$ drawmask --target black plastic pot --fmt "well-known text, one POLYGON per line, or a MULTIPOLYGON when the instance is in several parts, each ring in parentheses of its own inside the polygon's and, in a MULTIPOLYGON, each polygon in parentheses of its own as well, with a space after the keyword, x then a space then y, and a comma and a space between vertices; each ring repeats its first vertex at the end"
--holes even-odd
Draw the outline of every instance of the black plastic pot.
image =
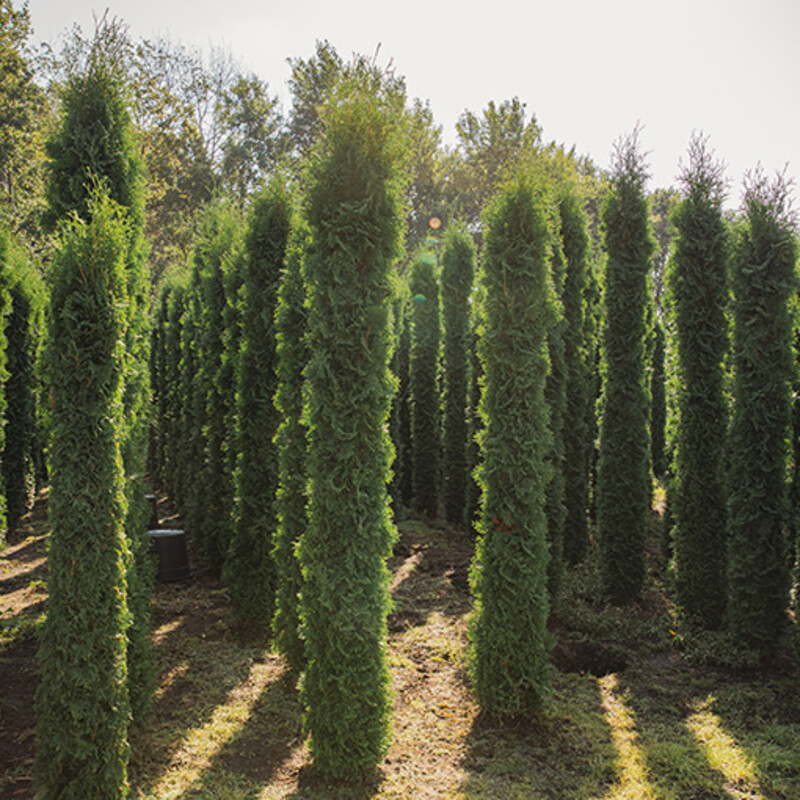
POLYGON ((161 582, 177 581, 189 578, 191 574, 189 566, 186 535, 185 531, 180 529, 157 529, 147 531, 158 559, 157 580, 161 582))

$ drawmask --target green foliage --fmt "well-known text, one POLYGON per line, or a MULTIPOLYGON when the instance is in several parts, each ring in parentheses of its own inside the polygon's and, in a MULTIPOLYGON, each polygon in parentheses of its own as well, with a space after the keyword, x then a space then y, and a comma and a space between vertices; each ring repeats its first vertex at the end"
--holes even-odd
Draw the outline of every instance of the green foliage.
POLYGON ((276 571, 271 552, 276 524, 274 502, 278 479, 278 459, 275 442, 280 416, 272 401, 277 388, 275 313, 279 283, 289 236, 291 201, 282 178, 278 177, 253 197, 245 240, 243 331, 237 378, 238 462, 236 469, 236 513, 233 535, 225 567, 225 578, 230 590, 234 613, 246 623, 269 630, 275 609, 276 571))
POLYGON ((413 259, 410 283, 412 297, 411 322, 410 387, 412 436, 412 478, 414 505, 419 511, 431 517, 437 517, 440 496, 439 475, 441 457, 440 404, 438 385, 440 340, 440 290, 436 267, 436 255, 422 251, 413 259))
POLYGON ((734 400, 730 439, 730 461, 728 487, 729 541, 729 619, 732 632, 745 645, 764 652, 775 644, 786 622, 789 582, 786 554, 786 465, 790 418, 790 390, 792 373, 791 321, 788 304, 796 288, 797 245, 794 219, 789 208, 788 185, 779 177, 771 185, 760 171, 753 174, 745 187, 744 218, 736 230, 732 276, 734 299, 734 400))
POLYGON ((469 376, 467 400, 468 406, 468 445, 467 450, 468 476, 465 516, 465 522, 474 533, 478 523, 481 495, 481 489, 477 479, 477 470, 481 456, 479 437, 484 426, 480 411, 481 385, 483 370, 478 353, 478 345, 482 328, 481 311, 480 313, 482 292, 479 282, 475 290, 470 319, 469 350, 469 376))
POLYGON ((651 362, 650 389, 650 424, 651 458, 653 473, 657 478, 662 479, 665 475, 667 459, 666 454, 666 420, 667 414, 666 391, 665 354, 665 332, 660 322, 656 321, 653 328, 653 340, 651 362))
POLYGON ((393 404, 397 410, 397 438, 395 442, 396 458, 393 469, 397 479, 399 498, 405 506, 410 507, 413 501, 413 446, 411 396, 411 319, 412 309, 408 286, 403 289, 404 299, 397 313, 402 316, 402 324, 397 343, 397 350, 395 355, 397 367, 398 389, 393 399, 393 404))
POLYGON ((588 460, 592 437, 588 419, 593 417, 593 400, 590 396, 588 353, 585 338, 586 303, 584 295, 588 274, 589 242, 586 217, 577 193, 566 186, 559 200, 559 215, 562 244, 566 265, 562 298, 565 324, 564 335, 564 357, 566 376, 566 391, 565 424, 563 428, 564 468, 564 503, 567 511, 564 526, 564 557, 568 564, 577 564, 584 558, 588 545, 589 465, 588 460))
MULTIPOLYGON (((12 268, 21 257, 10 236, 4 228, 0 228, 0 453, 4 448, 7 441, 6 426, 7 422, 8 402, 7 390, 9 374, 7 369, 8 363, 8 355, 7 323, 12 310, 12 298, 10 292, 12 268)), ((0 495, 0 549, 5 545, 5 537, 7 525, 7 513, 6 490, 5 485, 0 495)))
POLYGON ((280 415, 280 423, 275 439, 278 456, 279 480, 275 503, 277 524, 272 555, 275 565, 277 583, 273 632, 276 645, 294 671, 299 673, 304 665, 303 641, 300 634, 299 599, 302 586, 302 576, 295 548, 307 526, 306 467, 306 431, 303 421, 303 373, 310 357, 306 341, 307 315, 303 277, 303 260, 309 244, 308 228, 298 214, 293 222, 287 251, 286 264, 281 276, 275 320, 278 383, 274 403, 280 415))
POLYGON ((123 345, 126 323, 126 263, 129 237, 121 210, 101 193, 87 205, 91 222, 76 220, 65 228, 51 270, 48 373, 52 396, 52 424, 48 609, 39 656, 41 679, 37 695, 37 798, 72 800, 123 798, 127 795, 126 766, 128 758, 127 729, 129 714, 125 632, 129 622, 126 591, 125 485, 120 448, 124 370, 123 345))
POLYGON ((143 162, 135 142, 135 135, 128 109, 124 77, 119 61, 119 48, 123 45, 118 25, 103 23, 91 44, 84 69, 70 76, 63 91, 61 121, 56 131, 47 143, 50 176, 47 191, 48 206, 42 218, 44 229, 52 231, 73 212, 83 218, 87 216, 92 188, 88 179, 90 174, 104 182, 111 198, 130 211, 133 230, 141 230, 144 223, 144 201, 143 162))
POLYGON ((538 710, 550 695, 547 576, 548 550, 545 502, 551 471, 546 459, 553 446, 544 394, 549 365, 546 334, 556 319, 554 294, 548 265, 552 240, 550 201, 538 179, 522 171, 501 190, 486 215, 486 237, 481 274, 484 328, 479 345, 484 372, 484 391, 480 410, 486 427, 482 434, 483 462, 478 472, 483 493, 480 535, 470 578, 476 600, 471 629, 473 671, 481 708, 486 712, 513 715, 538 710))
POLYGON ((308 662, 302 692, 313 763, 323 773, 334 776, 357 775, 373 769, 386 751, 390 729, 389 677, 385 654, 388 576, 385 562, 396 534, 390 515, 387 491, 391 446, 386 428, 395 382, 389 371, 392 341, 391 323, 392 267, 402 242, 403 145, 398 104, 367 82, 344 87, 327 109, 326 133, 309 166, 305 211, 314 241, 305 262, 310 360, 307 370, 309 439, 309 523, 298 550, 305 580, 302 596, 302 614, 308 662))
POLYGON ((566 406, 567 374, 565 355, 565 330, 566 326, 561 299, 564 289, 566 266, 566 259, 561 238, 554 235, 550 263, 551 277, 555 294, 553 298, 555 318, 547 334, 547 345, 550 368, 545 385, 545 398, 549 411, 549 423, 552 445, 546 460, 550 470, 551 478, 547 486, 545 512, 547 519, 549 552, 548 571, 548 589, 551 605, 557 605, 564 569, 564 529, 566 517, 565 492, 565 461, 564 434, 566 406))
POLYGON ((200 295, 201 289, 201 276, 196 261, 185 289, 183 301, 184 309, 180 331, 180 366, 179 395, 178 450, 180 455, 176 477, 176 499, 184 510, 188 529, 201 549, 206 547, 202 537, 203 513, 203 495, 205 488, 199 478, 204 471, 206 444, 206 408, 204 387, 201 374, 202 356, 200 341, 202 300, 200 295))
POLYGON ((44 189, 44 138, 50 121, 44 93, 35 80, 33 65, 34 57, 26 45, 32 31, 27 2, 16 10, 11 0, 1 0, 0 5, 0 97, 4 98, 0 112, 0 214, 0 226, 4 226, 29 249, 40 240, 41 233, 38 227, 39 207, 44 189))
POLYGON ((598 527, 604 590, 615 602, 629 602, 640 593, 645 574, 645 539, 651 490, 648 431, 649 403, 645 377, 645 345, 649 271, 653 242, 649 227, 647 201, 644 192, 646 169, 638 149, 637 132, 617 144, 611 179, 611 188, 603 207, 604 238, 608 258, 605 277, 605 304, 602 337, 604 377, 597 496, 598 527))
POLYGON ((154 478, 165 485, 166 479, 166 463, 169 439, 168 435, 167 420, 169 413, 167 375, 169 311, 173 285, 168 283, 162 289, 156 305, 156 312, 151 331, 151 340, 150 379, 154 412, 151 424, 150 469, 154 478))
POLYGON ((516 97, 498 104, 491 100, 480 116, 466 110, 455 123, 458 140, 457 150, 451 157, 449 166, 450 176, 446 189, 453 209, 469 227, 480 224, 482 211, 509 169, 518 161, 534 154, 541 144, 541 129, 533 115, 527 120, 525 104, 516 97))
MULTIPOLYGON (((677 448, 674 462, 675 472, 670 507, 675 520, 673 531, 677 600, 686 618, 714 631, 722 625, 726 602, 727 545, 726 540, 725 457, 728 415, 725 391, 725 356, 728 349, 727 288, 728 233, 722 214, 723 188, 722 168, 706 149, 704 139, 696 138, 689 143, 690 164, 682 175, 683 197, 672 217, 677 230, 675 251, 667 267, 667 299, 675 335, 676 366, 675 385, 679 414, 676 427, 677 448)), ((657 467, 654 449, 654 472, 657 467)))
POLYGON ((227 358, 230 330, 225 321, 228 304, 235 301, 225 290, 230 271, 240 268, 242 221, 238 212, 228 204, 220 203, 208 207, 194 253, 193 300, 194 330, 187 330, 188 362, 195 360, 196 377, 191 380, 193 398, 187 423, 198 430, 187 432, 191 459, 187 467, 192 490, 187 496, 187 508, 190 514, 193 534, 197 535, 213 570, 221 570, 229 548, 232 526, 234 486, 229 449, 235 446, 229 415, 235 397, 227 358))
POLYGON ((409 455, 404 452, 410 445, 410 428, 404 431, 404 423, 411 423, 407 413, 408 393, 408 349, 403 347, 410 341, 406 335, 406 322, 407 308, 410 301, 406 282, 398 275, 395 281, 395 288, 392 304, 393 343, 390 370, 397 380, 398 387, 392 398, 389 422, 389 431, 394 453, 391 476, 388 488, 395 520, 399 521, 402 516, 403 503, 410 503, 410 487, 408 501, 403 497, 404 483, 410 484, 410 474, 407 482, 403 471, 409 455), (404 432, 408 432, 408 439, 404 439, 404 432))
POLYGON ((162 383, 163 389, 164 414, 159 418, 159 425, 164 434, 164 485, 168 495, 182 508, 184 500, 180 486, 180 475, 182 467, 182 451, 181 426, 182 410, 186 404, 186 395, 180 394, 182 388, 181 349, 183 320, 185 309, 185 287, 179 283, 174 283, 170 287, 164 337, 164 374, 162 383))
POLYGON ((45 298, 44 287, 39 274, 18 251, 4 265, 3 272, 9 273, 11 309, 6 328, 8 380, 5 387, 6 407, 5 445, 2 458, 3 487, 7 503, 8 529, 15 528, 21 516, 32 504, 36 480, 36 468, 38 384, 35 366, 43 335, 43 318, 45 298))
POLYGON ((468 363, 470 324, 470 309, 469 302, 475 272, 476 252, 471 236, 464 228, 453 226, 448 228, 443 240, 441 282, 443 321, 443 391, 444 395, 443 430, 443 493, 445 517, 450 522, 463 524, 465 518, 467 483, 469 477, 467 457, 468 436, 467 399, 469 370, 468 363))

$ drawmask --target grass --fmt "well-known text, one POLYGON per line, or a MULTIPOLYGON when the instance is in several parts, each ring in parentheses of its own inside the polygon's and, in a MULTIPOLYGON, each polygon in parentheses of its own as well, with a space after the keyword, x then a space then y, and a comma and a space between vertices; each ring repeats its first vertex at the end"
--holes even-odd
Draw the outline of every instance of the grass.
MULTIPOLYGON (((668 592, 656 557, 652 557, 648 586, 641 601, 625 609, 602 601, 594 559, 566 574, 563 600, 550 620, 554 640, 553 703, 538 717, 507 720, 489 719, 479 711, 466 674, 467 625, 471 607, 467 581, 472 545, 466 534, 447 525, 405 521, 391 564, 394 610, 389 620, 388 652, 394 699, 394 740, 381 766, 359 784, 329 784, 313 772, 304 738, 296 682, 264 637, 241 630, 232 618, 224 588, 200 570, 188 582, 159 585, 153 607, 160 683, 148 726, 131 730, 130 795, 137 800, 518 800, 556 800, 800 800, 800 671, 785 650, 773 664, 720 666, 732 643, 708 645, 701 661, 691 649, 693 641, 676 629, 668 592)), ((17 735, 14 715, 3 713, 0 741, 0 797, 30 797, 32 738, 24 739, 26 752, 1 749, 17 735)), ((25 597, 33 604, 41 594, 41 574, 24 578, 25 597)), ((21 645, 10 645, 1 657, 31 657, 21 645)), ((28 563, 10 567, 27 573, 36 559, 28 543, 28 563)), ((0 675, 0 694, 5 702, 7 689, 0 675)))

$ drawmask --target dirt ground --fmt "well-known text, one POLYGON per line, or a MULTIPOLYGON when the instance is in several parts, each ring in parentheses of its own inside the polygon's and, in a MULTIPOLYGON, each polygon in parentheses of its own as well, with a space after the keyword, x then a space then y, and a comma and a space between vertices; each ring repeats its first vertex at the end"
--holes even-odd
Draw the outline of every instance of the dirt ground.
MULTIPOLYGON (((390 617, 388 651, 394 697, 393 742, 383 763, 363 784, 334 785, 314 775, 305 741, 297 685, 264 636, 243 631, 231 616, 226 591, 190 546, 191 579, 157 585, 153 608, 158 684, 152 717, 144 728, 131 728, 130 796, 143 800, 320 800, 417 799, 494 800, 532 798, 708 800, 800 800, 800 680, 789 649, 749 674, 693 662, 677 641, 657 552, 651 552, 651 578, 642 601, 626 609, 610 608, 597 598, 597 575, 590 565, 567 576, 562 604, 551 616, 554 702, 539 719, 497 721, 482 716, 470 688, 466 662, 468 616, 471 606, 467 577, 474 543, 466 533, 444 524, 409 520, 399 524, 400 536, 390 563, 394 609, 390 617)), ((3 637, 0 643, 0 798, 32 798, 35 743, 36 629, 42 617, 46 575, 47 497, 44 492, 0 556, 0 609, 3 637)), ((182 523, 163 497, 158 498, 161 525, 178 528, 182 523)))

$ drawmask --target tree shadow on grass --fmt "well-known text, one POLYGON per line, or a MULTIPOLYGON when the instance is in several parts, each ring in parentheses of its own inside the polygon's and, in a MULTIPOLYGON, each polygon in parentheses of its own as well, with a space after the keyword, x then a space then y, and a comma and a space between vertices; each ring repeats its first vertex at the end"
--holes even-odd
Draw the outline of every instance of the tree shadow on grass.
POLYGON ((741 730, 757 738, 768 723, 765 719, 780 707, 762 686, 754 684, 750 693, 745 682, 729 682, 712 670, 687 667, 675 654, 663 653, 643 659, 621 677, 617 690, 635 719, 638 733, 638 745, 657 793, 667 789, 682 800, 728 800, 731 796, 780 800, 800 795, 800 755, 794 757, 795 781, 786 795, 778 786, 789 786, 792 776, 771 774, 770 753, 777 764, 792 759, 791 753, 800 743, 800 726, 796 727, 782 754, 769 749, 761 763, 745 746, 743 739, 733 734, 737 726, 730 727, 721 719, 727 695, 741 730), (757 708, 748 708, 748 693, 757 708))
POLYGON ((231 618, 227 603, 217 584, 207 580, 178 584, 158 584, 154 607, 155 653, 159 682, 151 715, 142 728, 132 729, 131 735, 134 757, 131 771, 134 788, 146 787, 157 781, 169 767, 189 734, 207 724, 233 690, 247 680, 254 662, 263 660, 268 644, 265 636, 246 638, 241 636, 231 618))
POLYGON ((278 770, 290 756, 293 748, 300 740, 301 713, 292 676, 285 672, 264 686, 250 710, 247 720, 210 759, 207 766, 179 796, 178 800, 189 800, 195 797, 224 796, 224 790, 220 791, 219 784, 245 786, 244 797, 257 797, 262 787, 270 782, 278 770))
POLYGON ((17 573, 0 581, 0 596, 7 595, 29 586, 32 581, 46 581, 48 571, 46 563, 41 563, 25 571, 17 573))
MULTIPOLYGON (((24 563, 41 559, 46 557, 47 551, 47 538, 44 536, 38 536, 31 541, 19 547, 9 542, 5 550, 0 551, 0 560, 24 563)), ((27 539, 30 534, 20 538, 20 541, 27 539)))
POLYGON ((482 713, 477 716, 467 738, 467 748, 462 763, 466 776, 459 789, 468 800, 491 800, 498 797, 523 797, 565 800, 591 788, 587 796, 598 796, 614 779, 614 750, 610 732, 606 723, 596 680, 591 676, 553 674, 554 696, 552 702, 541 714, 511 718, 498 718, 482 713))
POLYGON ((336 780, 328 778, 318 773, 312 765, 305 765, 299 770, 297 790, 286 796, 285 800, 372 800, 380 791, 384 776, 380 769, 376 769, 359 780, 336 780))

